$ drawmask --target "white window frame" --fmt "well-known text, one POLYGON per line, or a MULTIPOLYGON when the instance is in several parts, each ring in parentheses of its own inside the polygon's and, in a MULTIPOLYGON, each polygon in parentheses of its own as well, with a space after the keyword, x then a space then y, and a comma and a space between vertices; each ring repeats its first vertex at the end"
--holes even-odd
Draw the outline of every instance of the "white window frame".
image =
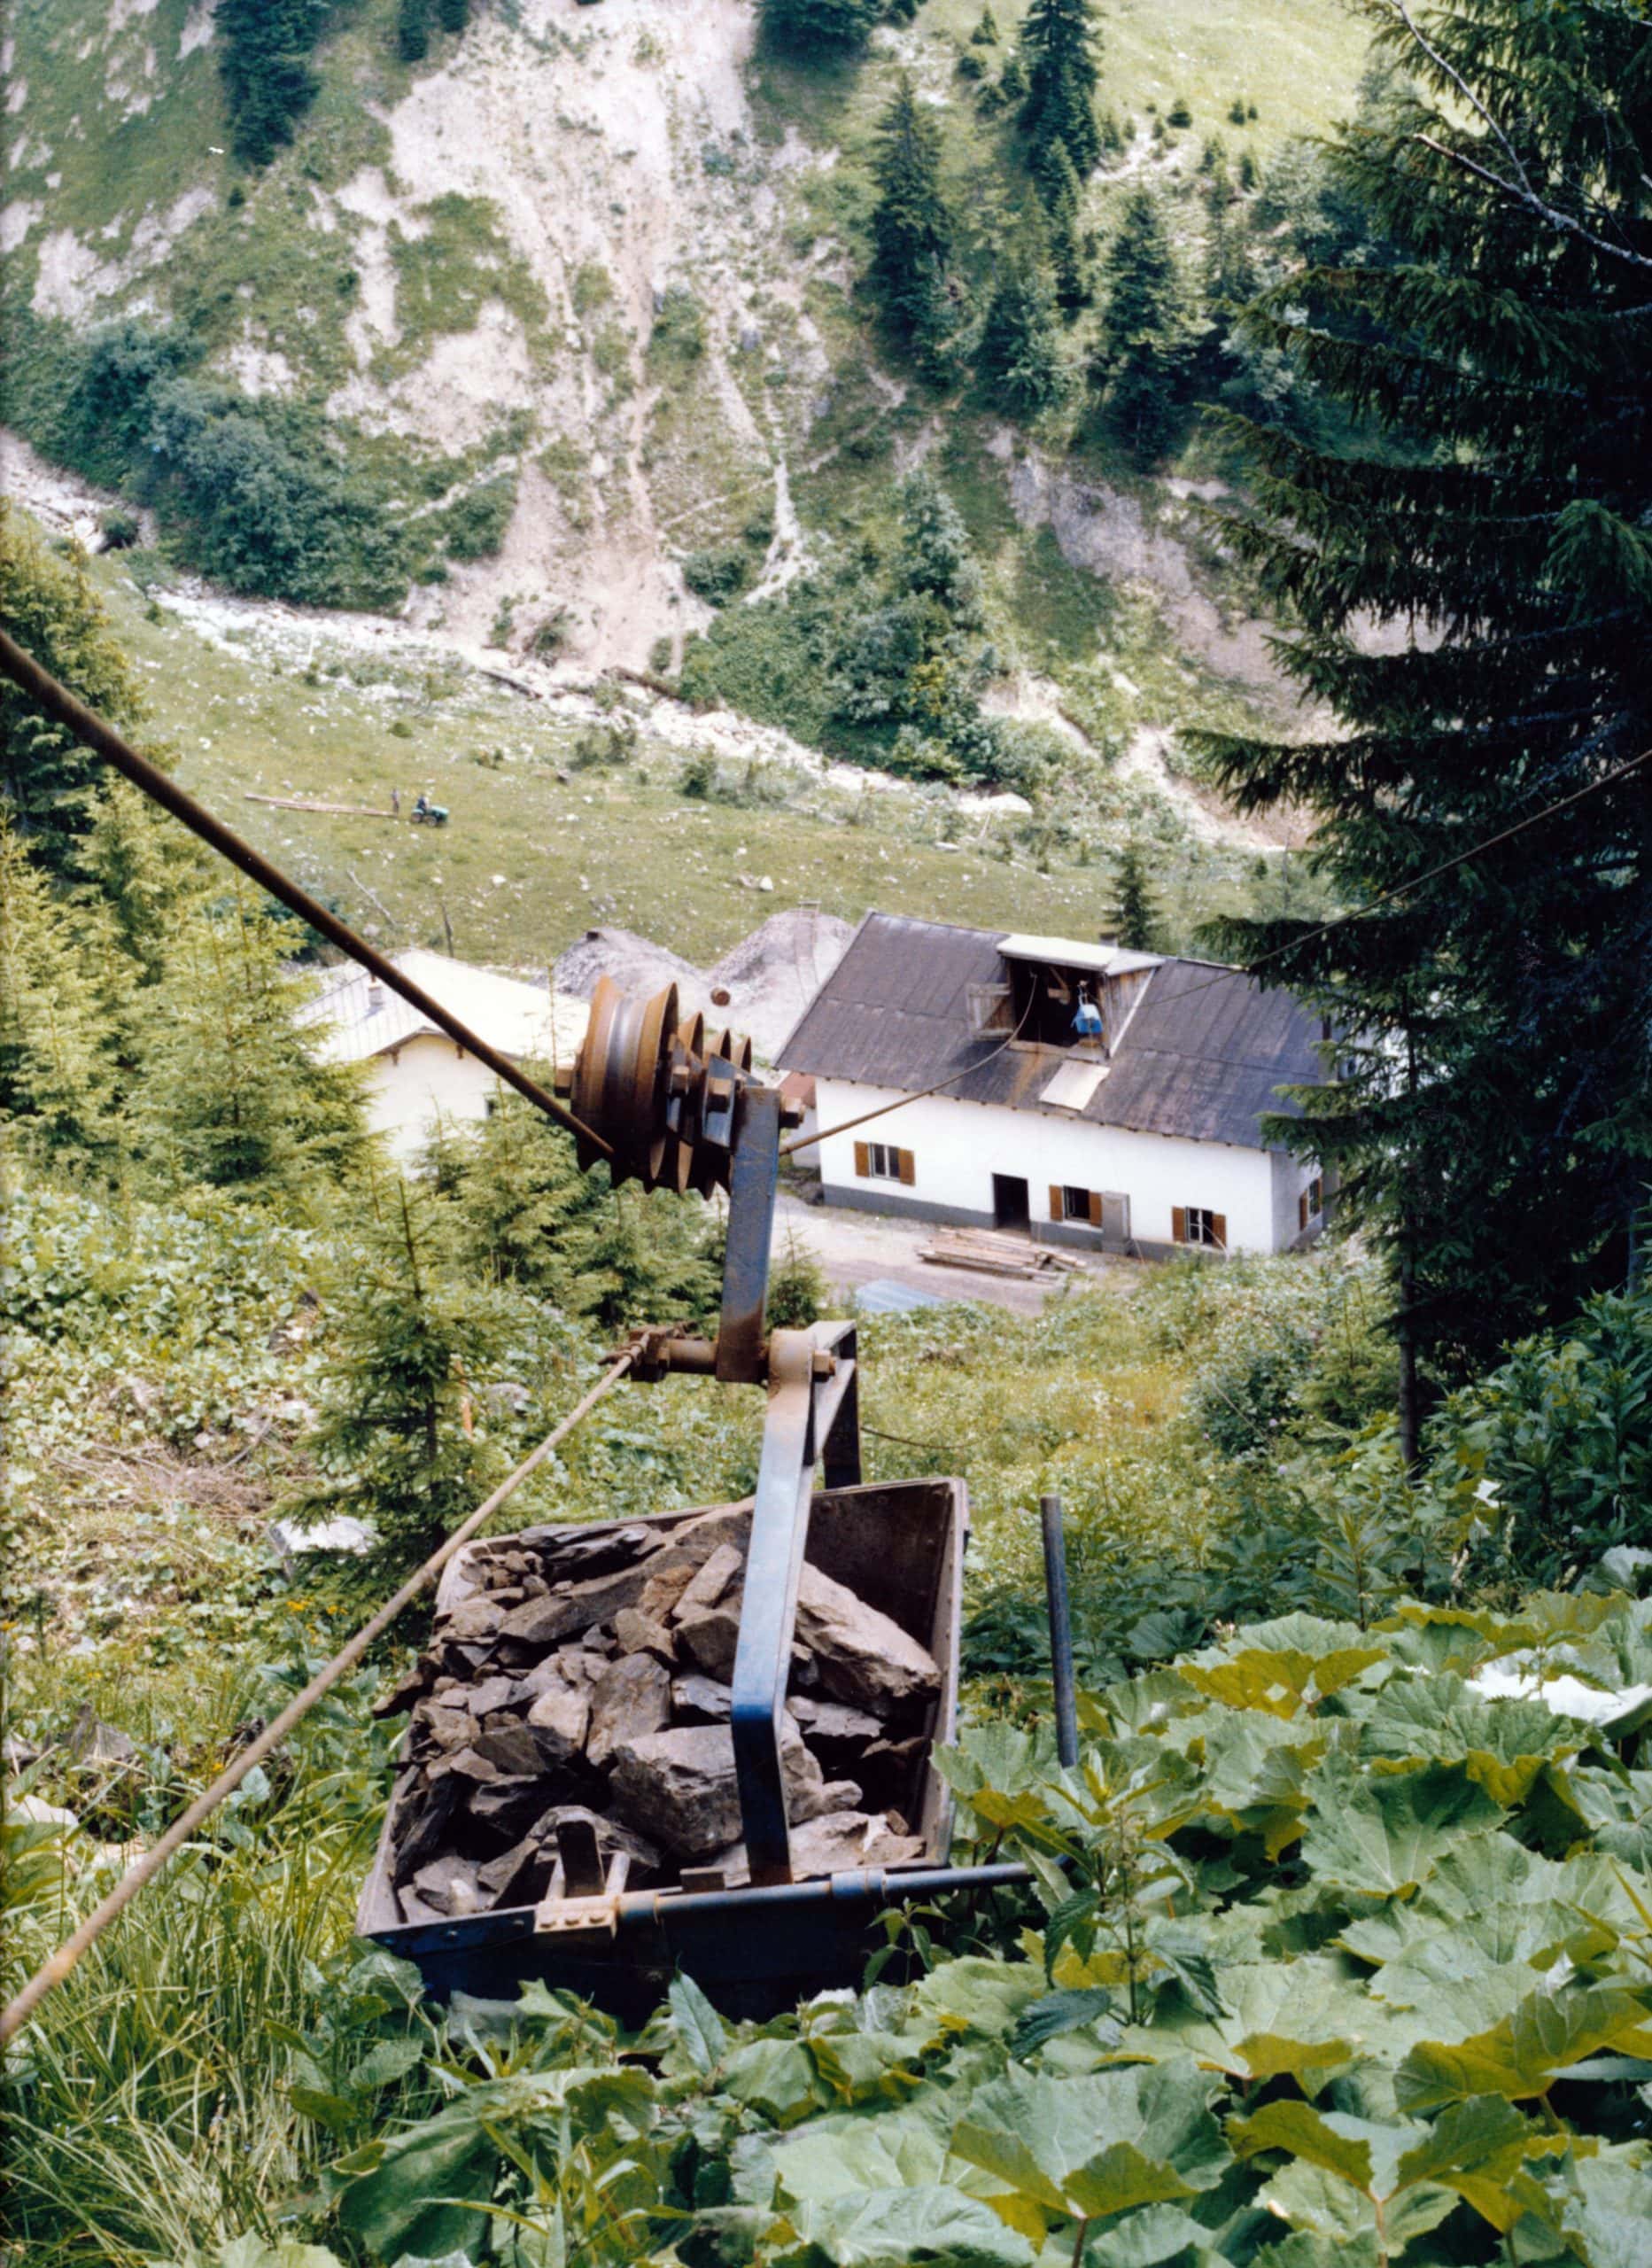
POLYGON ((1216 1250, 1224 1248, 1215 1231, 1216 1208, 1190 1204, 1185 1208, 1186 1220, 1186 1242, 1189 1247, 1216 1250))
POLYGON ((866 1146, 867 1157, 867 1177, 889 1180, 898 1183, 902 1180, 899 1146, 869 1141, 866 1146))
POLYGON ((1078 1223, 1088 1226, 1091 1224, 1091 1192, 1071 1184, 1063 1184, 1063 1222, 1078 1223))

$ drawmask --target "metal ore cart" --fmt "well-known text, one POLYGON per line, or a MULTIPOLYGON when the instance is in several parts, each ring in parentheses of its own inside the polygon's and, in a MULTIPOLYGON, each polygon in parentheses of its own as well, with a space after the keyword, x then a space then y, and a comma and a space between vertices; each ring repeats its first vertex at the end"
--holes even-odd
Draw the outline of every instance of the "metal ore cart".
MULTIPOLYGON (((949 1862, 952 1809, 932 1753, 955 1732, 966 1490, 956 1478, 862 1484, 856 1330, 846 1321, 768 1332, 764 1314, 781 1133, 793 1121, 777 1091, 752 1077, 750 1042, 679 1015, 674 986, 646 1000, 625 997, 605 978, 594 996, 587 1034, 568 1083, 578 1117, 611 1146, 610 1174, 652 1186, 730 1192, 721 1313, 715 1340, 675 1328, 644 1330, 624 1349, 640 1379, 681 1371, 764 1387, 768 1403, 748 1541, 729 1720, 748 1880, 731 1887, 690 1867, 674 1886, 631 1890, 622 1856, 604 1866, 593 1830, 573 1822, 558 1828, 555 1871, 539 1902, 430 1922, 402 1920, 392 1878, 399 1806, 393 1801, 358 1914, 360 1931, 418 1964, 431 1993, 505 1997, 531 1977, 570 1988, 628 2016, 642 2014, 676 1966, 689 1971, 731 2014, 768 2012, 811 1990, 858 1981, 882 1910, 905 1901, 1028 1879, 1019 1864, 956 1869, 949 1862), (922 1850, 900 1866, 849 1868, 800 1879, 795 1874, 782 1771, 781 1738, 802 1570, 806 1563, 842 1583, 927 1648, 941 1671, 902 1809, 922 1850)), ((526 1533, 520 1541, 686 1521, 692 1512, 526 1533)), ((472 1544, 447 1567, 438 1614, 464 1593, 472 1544)))

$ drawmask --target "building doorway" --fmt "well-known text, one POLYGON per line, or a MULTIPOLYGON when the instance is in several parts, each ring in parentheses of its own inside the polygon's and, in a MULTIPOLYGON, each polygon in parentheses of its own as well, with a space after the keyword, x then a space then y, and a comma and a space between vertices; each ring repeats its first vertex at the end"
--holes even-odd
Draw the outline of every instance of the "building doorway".
POLYGON ((1000 1230, 1028 1230, 1030 1225, 1029 1187, 1026 1178, 996 1174, 992 1177, 995 1227, 1000 1230))

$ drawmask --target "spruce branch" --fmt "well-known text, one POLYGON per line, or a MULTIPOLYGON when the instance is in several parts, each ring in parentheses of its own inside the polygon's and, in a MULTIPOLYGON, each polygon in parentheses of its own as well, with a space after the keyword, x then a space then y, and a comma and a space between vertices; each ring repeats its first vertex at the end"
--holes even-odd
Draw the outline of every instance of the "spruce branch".
POLYGON ((1626 245, 1615 245, 1542 198, 1532 189, 1518 184, 1429 135, 1420 133, 1410 137, 1417 144, 1483 181, 1562 232, 1569 235, 1606 258, 1617 260, 1652 272, 1652 259, 1626 245))

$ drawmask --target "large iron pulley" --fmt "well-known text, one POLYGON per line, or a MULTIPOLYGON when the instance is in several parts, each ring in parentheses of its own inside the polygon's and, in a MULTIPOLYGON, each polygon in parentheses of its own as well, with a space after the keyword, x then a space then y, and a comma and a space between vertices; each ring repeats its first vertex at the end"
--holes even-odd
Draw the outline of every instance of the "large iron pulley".
MULTIPOLYGON (((729 1184, 741 1089, 751 1077, 753 1055, 750 1037, 730 1029, 708 1032, 702 1014, 680 1017, 677 988, 671 984, 648 998, 627 995, 606 975, 593 994, 588 1025, 568 1084, 573 1113, 613 1152, 608 1161, 612 1179, 705 1194, 729 1184)), ((592 1142, 578 1138, 576 1150, 582 1169, 589 1169, 602 1154, 592 1142)))

